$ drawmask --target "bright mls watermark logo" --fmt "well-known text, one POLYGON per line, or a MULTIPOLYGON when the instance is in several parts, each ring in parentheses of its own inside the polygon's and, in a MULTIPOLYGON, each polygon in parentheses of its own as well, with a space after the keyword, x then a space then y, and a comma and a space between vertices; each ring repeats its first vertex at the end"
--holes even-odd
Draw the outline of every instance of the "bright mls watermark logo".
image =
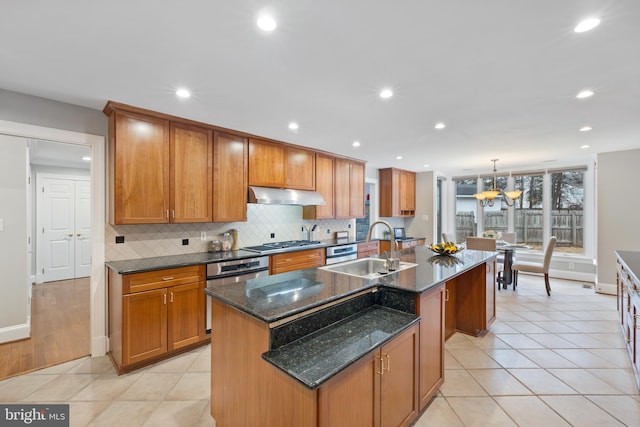
POLYGON ((0 404, 0 426, 24 426, 69 427, 69 404, 0 404))

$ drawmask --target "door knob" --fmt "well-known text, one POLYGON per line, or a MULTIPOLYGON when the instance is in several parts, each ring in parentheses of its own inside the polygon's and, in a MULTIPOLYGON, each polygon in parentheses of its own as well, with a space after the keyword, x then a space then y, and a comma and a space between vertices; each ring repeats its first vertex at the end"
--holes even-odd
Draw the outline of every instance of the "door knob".
POLYGON ((73 234, 71 233, 67 235, 69 236, 67 237, 73 237, 73 234))
POLYGON ((79 237, 83 234, 80 233, 77 233, 76 236, 79 237))

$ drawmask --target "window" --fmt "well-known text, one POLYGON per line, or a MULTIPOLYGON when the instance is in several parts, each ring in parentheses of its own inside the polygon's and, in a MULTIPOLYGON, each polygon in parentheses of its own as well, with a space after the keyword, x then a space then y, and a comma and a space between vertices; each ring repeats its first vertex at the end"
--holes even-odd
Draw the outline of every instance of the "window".
POLYGON ((516 234, 516 241, 526 244, 537 250, 542 250, 544 238, 543 219, 543 174, 535 174, 531 175, 514 175, 514 189, 523 191, 522 195, 514 203, 515 210, 514 227, 516 234))
POLYGON ((584 191, 584 170, 572 170, 570 171, 558 171, 551 173, 551 235, 556 236, 557 240, 555 250, 559 252, 574 253, 584 253, 583 233, 584 191))
MULTIPOLYGON (((489 236, 493 236, 497 233, 508 232, 508 218, 507 211, 508 207, 501 194, 495 198, 493 206, 487 206, 483 208, 483 225, 484 235, 489 236)), ((506 191, 507 187, 507 176, 497 176, 496 178, 495 187, 506 191)), ((483 178, 483 192, 494 187, 493 177, 483 178)))
POLYGON ((476 200, 473 196, 477 191, 477 179, 472 179, 467 178, 463 179, 455 179, 456 191, 456 220, 455 224, 456 232, 456 242, 462 242, 466 240, 466 236, 475 236, 477 231, 477 204, 476 200))

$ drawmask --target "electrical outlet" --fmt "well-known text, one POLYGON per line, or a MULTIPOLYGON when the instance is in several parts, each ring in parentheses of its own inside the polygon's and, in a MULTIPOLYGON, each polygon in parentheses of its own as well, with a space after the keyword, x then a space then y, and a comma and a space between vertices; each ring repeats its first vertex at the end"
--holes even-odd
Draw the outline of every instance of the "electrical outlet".
POLYGON ((182 245, 189 245, 189 239, 182 239, 182 245))
POLYGON ((270 238, 273 238, 271 239, 275 238, 275 233, 270 233, 270 238))
POLYGON ((116 236, 115 239, 115 243, 117 244, 121 244, 125 243, 125 236, 116 236))
POLYGON ((329 234, 330 234, 330 229, 327 229, 326 233, 329 234))
POLYGON ((571 270, 575 270, 575 264, 573 262, 569 262, 571 263, 568 263, 568 268, 571 270))
POLYGON ((205 231, 201 231, 200 236, 200 240, 203 241, 207 240, 207 232, 205 231))
POLYGON ((429 220, 429 216, 425 214, 423 214, 422 218, 424 221, 428 221, 429 220))
POLYGON ((347 227, 349 228, 347 229, 350 229, 352 225, 351 224, 350 222, 347 227))

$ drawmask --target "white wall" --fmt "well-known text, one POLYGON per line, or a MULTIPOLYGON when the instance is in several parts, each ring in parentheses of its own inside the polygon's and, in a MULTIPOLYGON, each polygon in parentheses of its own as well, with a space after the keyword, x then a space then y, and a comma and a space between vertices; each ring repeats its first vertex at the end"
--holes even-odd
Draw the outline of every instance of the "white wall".
POLYGON ((28 305, 28 274, 27 239, 28 235, 27 212, 27 164, 26 139, 4 135, 0 135, 0 203, 0 219, 3 223, 0 232, 0 288, 0 343, 28 337, 29 332, 28 319, 29 314, 28 305))
POLYGON ((437 179, 434 172, 421 172, 416 174, 416 207, 415 218, 406 219, 407 235, 414 237, 424 237, 427 243, 437 242, 438 238, 434 237, 436 230, 436 221, 435 200, 437 179))
POLYGON ((640 198, 634 188, 640 181, 640 150, 629 150, 617 152, 602 153, 597 156, 596 168, 597 184, 597 254, 598 266, 597 279, 598 287, 615 285, 616 279, 615 250, 640 251, 640 225, 638 219, 638 212, 640 212, 640 198))

